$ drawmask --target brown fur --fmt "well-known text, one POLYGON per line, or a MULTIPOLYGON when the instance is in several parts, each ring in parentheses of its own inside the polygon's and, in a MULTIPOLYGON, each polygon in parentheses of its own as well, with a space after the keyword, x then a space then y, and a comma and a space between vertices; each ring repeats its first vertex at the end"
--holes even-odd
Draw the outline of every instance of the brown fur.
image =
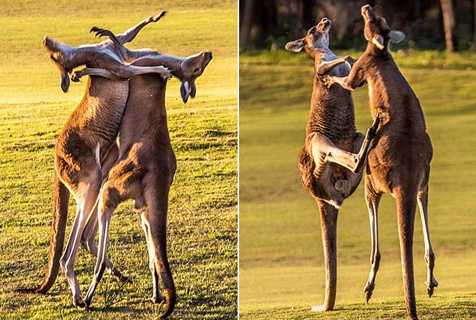
POLYGON ((323 18, 317 25, 309 30, 305 38, 288 43, 285 49, 296 52, 304 48, 309 56, 315 60, 315 74, 309 118, 306 128, 306 137, 305 144, 299 153, 299 167, 303 185, 306 189, 317 201, 320 213, 322 238, 325 259, 326 277, 326 288, 324 304, 312 308, 316 311, 325 311, 333 309, 336 295, 337 264, 336 257, 336 232, 338 211, 344 200, 352 194, 358 185, 362 176, 361 172, 355 173, 341 165, 338 160, 333 160, 331 156, 339 154, 350 159, 364 160, 363 155, 359 151, 364 139, 363 133, 356 133, 353 102, 350 93, 339 86, 329 82, 329 75, 345 76, 350 72, 350 66, 342 64, 350 59, 336 56, 328 47, 328 32, 331 22, 327 18, 323 18))
MULTIPOLYGON (((132 78, 129 83, 129 95, 120 131, 120 142, 119 157, 109 173, 107 181, 103 185, 98 204, 99 238, 99 252, 95 270, 95 274, 85 298, 85 303, 89 305, 106 266, 107 237, 110 220, 114 211, 120 203, 128 199, 134 199, 146 237, 149 251, 150 265, 153 281, 153 293, 152 300, 155 304, 166 300, 166 305, 161 317, 165 318, 173 312, 176 298, 175 287, 167 257, 166 242, 166 227, 169 189, 172 182, 176 166, 176 161, 169 139, 165 106, 165 92, 166 82, 155 75, 145 75, 132 78), (159 292, 159 276, 165 289, 165 300, 159 292)), ((144 56, 132 64, 138 66, 164 65, 183 82, 194 83, 196 78, 200 76, 212 58, 211 52, 204 52, 185 58, 162 55, 152 51, 135 52, 131 51, 127 55, 144 56)), ((97 73, 105 76, 114 77, 106 70, 92 70, 85 68, 80 74, 97 73)), ((122 50, 120 41, 115 40, 116 45, 122 50)), ((101 30, 111 36, 115 36, 107 30, 101 30)))
MULTIPOLYGON (((85 305, 80 296, 79 286, 74 273, 74 266, 78 247, 80 240, 91 254, 97 255, 94 239, 97 228, 94 205, 100 189, 103 173, 107 173, 111 165, 111 159, 115 160, 113 145, 117 137, 129 90, 127 81, 113 81, 102 78, 89 78, 84 97, 67 121, 57 140, 55 151, 55 179, 52 228, 47 271, 44 280, 37 288, 22 290, 28 292, 45 293, 50 289, 56 279, 60 264, 72 289, 74 305, 83 309, 85 305), (77 205, 77 212, 67 247, 60 260, 64 240, 68 203, 70 192, 74 195, 77 205)), ((92 67, 108 66, 117 77, 127 77, 144 72, 157 72, 167 78, 170 72, 163 67, 154 67, 142 70, 137 67, 131 67, 124 65, 122 58, 111 41, 104 42, 98 45, 91 45, 74 48, 45 37, 43 44, 60 70, 61 76, 61 84, 63 91, 67 91, 69 84, 68 74, 74 67, 85 64, 92 67)), ((163 14, 145 20, 118 38, 131 41, 142 27, 151 22, 157 21, 163 14)), ((125 279, 108 259, 106 263, 109 270, 124 281, 125 279)))
POLYGON ((430 163, 432 156, 432 146, 426 130, 424 116, 418 99, 396 65, 388 49, 389 40, 402 41, 404 34, 390 30, 385 20, 374 13, 369 5, 361 7, 365 23, 364 34, 369 43, 365 52, 354 65, 348 77, 343 79, 334 79, 348 89, 353 89, 364 80, 368 81, 371 115, 380 114, 381 123, 375 139, 373 148, 369 151, 366 178, 366 196, 372 229, 372 266, 368 282, 365 288, 367 300, 371 297, 374 287, 375 276, 379 267, 380 255, 378 244, 377 221, 378 204, 383 193, 390 193, 395 197, 397 204, 397 213, 400 241, 404 288, 408 316, 413 319, 417 319, 414 287, 412 246, 413 240, 414 218, 417 202, 420 206, 424 228, 426 250, 424 255, 428 265, 428 275, 427 279, 428 293, 431 296, 437 283, 433 276, 434 256, 429 237, 427 214, 428 186, 430 163))

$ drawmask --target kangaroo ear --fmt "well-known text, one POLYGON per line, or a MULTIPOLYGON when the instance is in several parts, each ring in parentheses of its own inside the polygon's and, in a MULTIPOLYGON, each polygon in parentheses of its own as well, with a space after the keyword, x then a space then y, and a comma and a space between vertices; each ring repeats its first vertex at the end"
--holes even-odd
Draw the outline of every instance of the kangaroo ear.
POLYGON ((66 93, 68 91, 70 83, 70 80, 68 72, 65 70, 64 69, 61 73, 61 79, 60 83, 62 90, 62 91, 66 93))
POLYGON ((189 82, 187 81, 183 81, 180 88, 180 92, 184 103, 185 103, 189 100, 188 99, 190 93, 190 89, 189 82))
POLYGON ((303 39, 298 39, 300 40, 297 40, 289 42, 285 45, 285 49, 288 51, 295 52, 299 52, 303 49, 304 45, 303 39))
POLYGON ((384 40, 382 36, 380 35, 373 37, 372 39, 372 43, 376 46, 381 50, 383 50, 385 48, 384 44, 384 40))
POLYGON ((405 35, 403 32, 394 30, 391 30, 389 33, 390 41, 392 41, 394 43, 399 43, 405 39, 405 35))
POLYGON ((190 97, 195 98, 196 94, 196 87, 194 83, 191 83, 190 93, 190 97))

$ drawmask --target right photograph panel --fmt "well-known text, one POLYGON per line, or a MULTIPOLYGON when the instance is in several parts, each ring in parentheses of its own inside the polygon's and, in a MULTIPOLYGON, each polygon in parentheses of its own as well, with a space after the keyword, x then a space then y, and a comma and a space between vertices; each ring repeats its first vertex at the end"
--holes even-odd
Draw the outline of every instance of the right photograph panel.
POLYGON ((476 167, 476 1, 463 1, 266 1, 242 0, 240 4, 240 36, 239 289, 239 311, 241 319, 468 319, 476 317, 474 289, 476 285, 476 212, 474 208, 476 167))

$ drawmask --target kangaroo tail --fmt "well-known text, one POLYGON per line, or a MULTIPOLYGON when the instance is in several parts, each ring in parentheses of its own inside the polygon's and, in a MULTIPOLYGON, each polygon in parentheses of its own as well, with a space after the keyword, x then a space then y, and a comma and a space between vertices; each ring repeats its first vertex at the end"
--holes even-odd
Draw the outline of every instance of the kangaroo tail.
POLYGON ((67 220, 69 199, 70 193, 66 186, 61 181, 55 171, 54 184, 52 221, 50 242, 48 262, 45 276, 41 284, 35 288, 17 290, 18 292, 29 293, 46 293, 53 285, 57 277, 60 266, 60 258, 63 250, 66 226, 67 220))

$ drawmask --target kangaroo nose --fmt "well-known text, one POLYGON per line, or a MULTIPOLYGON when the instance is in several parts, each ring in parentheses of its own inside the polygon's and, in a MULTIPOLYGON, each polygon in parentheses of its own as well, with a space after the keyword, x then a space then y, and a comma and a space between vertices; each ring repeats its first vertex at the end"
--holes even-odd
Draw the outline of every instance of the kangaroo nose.
POLYGON ((366 5, 365 5, 361 8, 361 12, 363 13, 368 11, 372 9, 372 7, 368 4, 366 5))
POLYGON ((324 17, 321 21, 321 22, 326 23, 330 21, 328 18, 324 17))

